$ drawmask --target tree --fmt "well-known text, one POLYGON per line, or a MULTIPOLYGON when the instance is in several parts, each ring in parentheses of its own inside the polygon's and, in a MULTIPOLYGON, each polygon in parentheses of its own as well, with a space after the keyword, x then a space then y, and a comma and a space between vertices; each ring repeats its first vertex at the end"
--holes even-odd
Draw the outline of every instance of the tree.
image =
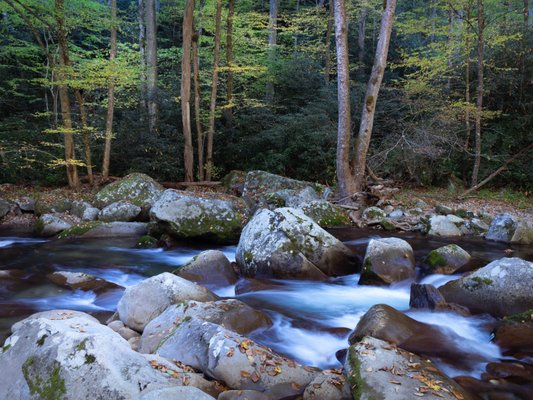
POLYGON ((186 0, 185 10, 183 20, 182 34, 183 40, 183 52, 181 78, 181 100, 182 122, 184 141, 184 182, 190 182, 194 181, 194 164, 191 126, 190 103, 191 75, 191 51, 193 31, 194 5, 194 0, 186 0))
POLYGON ((146 74, 148 118, 149 130, 151 134, 157 133, 158 115, 157 84, 157 25, 156 0, 145 0, 146 26, 146 66, 147 70, 146 74))
POLYGON ((226 65, 227 69, 226 80, 226 106, 224 110, 224 114, 227 127, 232 127, 232 122, 233 114, 232 110, 233 106, 233 87, 234 83, 233 68, 233 24, 235 9, 235 0, 229 0, 228 13, 226 23, 226 65))
POLYGON ((484 84, 483 80, 484 68, 484 44, 483 35, 485 26, 484 17, 484 7, 483 0, 477 0, 478 10, 478 19, 477 62, 477 91, 475 125, 475 153, 474 168, 473 166, 471 185, 473 187, 477 184, 481 157, 481 117, 483 106, 483 100, 484 84))
POLYGON ((195 118, 197 137, 198 168, 198 179, 202 182, 204 179, 204 135, 201 120, 201 103, 200 80, 199 60, 198 47, 198 42, 200 41, 201 31, 199 28, 193 36, 192 42, 193 64, 194 88, 195 118))

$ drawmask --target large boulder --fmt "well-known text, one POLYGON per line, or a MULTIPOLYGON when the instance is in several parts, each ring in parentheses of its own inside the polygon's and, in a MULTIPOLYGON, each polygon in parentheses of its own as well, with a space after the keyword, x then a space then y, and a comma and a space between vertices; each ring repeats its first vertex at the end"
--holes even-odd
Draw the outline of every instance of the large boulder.
POLYGON ((141 211, 141 207, 135 205, 129 202, 125 201, 119 201, 109 205, 105 207, 99 212, 98 217, 99 221, 109 222, 116 221, 129 222, 133 221, 140 215, 141 211))
POLYGON ((366 400, 411 399, 428 395, 432 398, 441 398, 451 400, 463 399, 468 400, 473 398, 466 391, 436 368, 434 364, 422 357, 391 345, 385 341, 370 337, 365 337, 349 348, 345 368, 349 383, 352 390, 353 399, 366 400))
POLYGON ((105 238, 110 237, 114 238, 121 237, 127 237, 144 236, 148 231, 147 223, 137 222, 113 222, 91 221, 81 223, 63 231, 58 237, 63 238, 81 237, 86 238, 105 238))
POLYGON ((433 236, 448 237, 455 237, 462 236, 461 230, 446 216, 439 215, 437 216, 432 216, 429 221, 429 230, 428 234, 433 236))
POLYGON ((141 332, 149 322, 158 316, 172 304, 194 300, 203 302, 216 300, 219 298, 207 289, 201 286, 169 273, 166 272, 147 279, 133 286, 127 287, 117 306, 118 315, 121 321, 131 328, 141 332))
POLYGON ((222 251, 215 250, 207 250, 194 257, 191 261, 172 272, 183 278, 203 285, 209 288, 215 288, 223 286, 227 286, 235 284, 237 280, 237 276, 230 262, 222 251))
POLYGON ((332 227, 351 225, 351 221, 346 210, 327 201, 323 200, 315 200, 304 204, 300 207, 303 213, 315 221, 319 226, 327 228, 332 227))
POLYGON ((151 220, 157 222, 166 233, 178 238, 200 238, 225 243, 236 241, 242 229, 243 217, 236 209, 234 204, 230 201, 199 197, 191 193, 169 189, 165 191, 153 206, 150 212, 151 220))
POLYGON ((242 274, 249 277, 301 278, 306 279, 322 279, 328 276, 348 274, 356 272, 355 260, 349 249, 337 239, 323 229, 315 222, 300 211, 292 208, 280 208, 273 211, 263 209, 257 212, 243 230, 236 252, 236 260, 242 274))
POLYGON ((388 284, 415 277, 415 262, 412 248, 407 241, 397 238, 385 238, 383 239, 371 239, 367 247, 360 278, 359 284, 388 284))
POLYGON ((71 213, 79 218, 83 221, 92 221, 96 219, 100 210, 98 208, 94 207, 89 203, 84 201, 73 201, 70 211, 71 213))
POLYGON ((303 396, 303 400, 350 400, 352 399, 350 386, 346 377, 340 370, 325 370, 314 379, 307 387, 303 396))
POLYGON ((471 259, 470 254, 456 244, 449 244, 451 245, 444 246, 431 251, 425 259, 424 263, 429 273, 452 274, 468 263, 471 259))
POLYGON ((517 244, 533 244, 533 222, 519 219, 509 214, 498 214, 492 221, 488 232, 485 237, 488 240, 517 244))
POLYGON ((451 281, 439 288, 445 299, 449 302, 457 303, 467 307, 473 312, 485 312, 497 316, 503 316, 522 312, 533 308, 533 293, 532 289, 533 275, 533 263, 517 258, 503 258, 493 262, 465 277, 451 281))
POLYGON ((43 214, 38 219, 35 226, 35 230, 38 235, 46 237, 53 236, 73 226, 69 222, 65 221, 60 217, 56 215, 48 214, 43 214))
POLYGON ((95 200, 96 204, 99 208, 103 208, 113 203, 120 201, 126 201, 142 208, 146 213, 163 192, 164 188, 149 176, 141 173, 132 173, 121 179, 108 185, 95 195, 95 200))
POLYGON ((533 244, 533 221, 519 220, 517 224, 516 228, 511 239, 511 244, 520 244, 529 245, 533 244))
POLYGON ((305 388, 317 375, 317 370, 301 366, 292 360, 283 357, 273 352, 266 347, 258 344, 249 339, 215 324, 192 318, 183 321, 175 328, 172 334, 159 346, 157 353, 165 358, 178 360, 201 371, 206 375, 215 379, 223 381, 232 389, 249 389, 261 391, 271 390, 277 386, 284 385, 295 388, 301 394, 305 388))
POLYGON ((381 223, 381 221, 387 217, 387 215, 385 211, 378 207, 367 207, 363 212, 361 216, 362 220, 368 225, 375 225, 381 223))
POLYGON ((146 356, 133 351, 125 340, 109 328, 86 314, 68 311, 52 311, 37 314, 14 325, 12 329, 13 334, 7 340, 3 350, 0 354, 0 398, 5 399, 106 399, 113 400, 138 398, 143 394, 153 390, 190 384, 204 389, 214 386, 198 374, 186 371, 155 355, 146 356))
POLYGON ((271 319, 265 314, 256 310, 236 299, 228 299, 214 302, 200 302, 192 301, 174 306, 170 306, 160 315, 151 321, 144 329, 140 344, 139 351, 143 353, 151 353, 155 352, 161 343, 166 340, 180 322, 192 318, 202 320, 219 325, 229 330, 245 335, 255 330, 271 326, 271 319))

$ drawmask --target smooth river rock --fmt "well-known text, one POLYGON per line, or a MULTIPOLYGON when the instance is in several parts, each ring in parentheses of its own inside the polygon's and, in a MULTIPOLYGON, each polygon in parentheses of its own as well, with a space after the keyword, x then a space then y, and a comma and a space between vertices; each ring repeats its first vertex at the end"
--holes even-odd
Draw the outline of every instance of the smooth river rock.
POLYGON ((230 262, 223 252, 216 250, 207 250, 194 257, 191 261, 172 272, 183 278, 203 285, 209 288, 233 285, 237 280, 237 276, 230 262))

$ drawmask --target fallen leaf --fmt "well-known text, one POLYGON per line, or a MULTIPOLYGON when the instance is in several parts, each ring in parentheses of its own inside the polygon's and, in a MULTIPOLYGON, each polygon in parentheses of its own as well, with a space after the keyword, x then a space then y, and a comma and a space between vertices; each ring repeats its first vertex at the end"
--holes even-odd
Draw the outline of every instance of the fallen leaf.
POLYGON ((246 371, 242 370, 240 373, 241 377, 246 378, 250 377, 250 373, 246 371))
POLYGON ((232 346, 226 354, 227 357, 233 357, 235 349, 232 346))
POLYGON ((184 386, 188 386, 190 382, 190 378, 187 376, 183 376, 182 381, 182 382, 184 386))
POLYGON ((397 385, 401 385, 401 382, 394 380, 389 380, 389 382, 397 385))
POLYGON ((256 383, 258 382, 260 378, 259 374, 255 371, 251 374, 251 378, 252 382, 256 383))

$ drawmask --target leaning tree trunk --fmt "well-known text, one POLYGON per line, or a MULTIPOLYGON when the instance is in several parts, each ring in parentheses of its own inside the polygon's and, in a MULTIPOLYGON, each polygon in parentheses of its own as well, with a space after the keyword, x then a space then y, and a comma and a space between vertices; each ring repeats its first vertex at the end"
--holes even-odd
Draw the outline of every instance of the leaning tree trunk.
POLYGON ((191 126, 190 103, 191 75, 191 51, 193 28, 194 4, 194 0, 186 0, 183 24, 183 48, 181 86, 181 100, 182 122, 184 138, 184 182, 192 182, 194 179, 194 163, 192 139, 191 126))
MULTIPOLYGON (((279 0, 270 0, 269 22, 268 31, 268 57, 271 64, 275 61, 275 48, 277 44, 277 22, 279 6, 279 0)), ((270 76, 266 86, 266 102, 270 104, 273 103, 274 95, 274 84, 270 76)))
POLYGON ((213 67, 212 80, 211 95, 208 132, 207 141, 206 176, 206 180, 210 181, 212 177, 213 167, 213 143, 215 127, 215 117, 217 93, 219 60, 220 42, 221 18, 222 0, 216 0, 216 7, 215 33, 214 42, 214 54, 213 67))
POLYGON ((337 58, 338 109, 338 122, 337 145, 336 161, 337 177, 340 198, 346 198, 356 193, 353 176, 350 166, 350 148, 351 126, 350 93, 349 61, 348 56, 348 31, 345 0, 335 0, 335 31, 337 58))
POLYGON ((197 136, 197 147, 198 169, 197 174, 200 181, 204 181, 204 135, 201 120, 201 103, 200 80, 198 44, 201 36, 201 32, 199 29, 193 37, 192 42, 193 65, 194 89, 195 120, 197 136))
POLYGON ((484 85, 483 80, 484 70, 484 43, 483 39, 484 23, 484 13, 483 0, 477 0, 478 8, 478 34, 477 69, 478 76, 477 85, 476 117, 475 120, 475 158, 472 176, 471 186, 473 187, 477 184, 481 157, 481 118, 483 103, 483 99, 484 85))
POLYGON ((377 99, 386 66, 388 51, 393 23, 396 4, 396 0, 387 0, 386 6, 382 16, 381 25, 374 63, 365 95, 359 131, 355 145, 355 152, 353 161, 354 185, 356 191, 362 191, 365 180, 366 160, 372 132, 375 111, 377 99))
POLYGON ((361 13, 358 24, 358 67, 357 69, 358 81, 364 82, 365 70, 364 58, 365 56, 365 49, 366 27, 366 21, 368 12, 365 6, 361 11, 361 13))
POLYGON ((224 112, 225 122, 227 127, 232 127, 233 111, 233 89, 234 83, 233 69, 233 23, 235 7, 235 0, 229 0, 229 6, 227 18, 226 37, 226 65, 227 69, 226 82, 226 106, 224 112))
MULTIPOLYGON (((110 77, 108 88, 108 105, 106 122, 105 141, 104 153, 102 169, 102 176, 103 180, 107 180, 109 176, 109 171, 111 148, 111 144, 113 133, 114 100, 114 93, 115 85, 114 78, 110 77)), ((112 20, 110 44, 110 62, 112 65, 116 57, 117 47, 117 21, 116 23, 117 5, 116 0, 110 0, 111 6, 111 16, 112 20)))
POLYGON ((156 0, 146 0, 146 56, 147 78, 146 82, 147 86, 147 97, 148 119, 149 130, 151 134, 157 134, 158 114, 157 89, 157 46, 156 5, 156 0))
POLYGON ((64 18, 64 0, 55 0, 55 18, 57 27, 59 54, 59 68, 57 74, 60 83, 58 89, 59 93, 62 119, 65 151, 65 159, 68 183, 71 188, 77 188, 79 185, 79 181, 77 169, 75 162, 75 151, 70 100, 68 90, 66 83, 67 77, 66 69, 70 63, 69 58, 68 49, 67 36, 64 18))

